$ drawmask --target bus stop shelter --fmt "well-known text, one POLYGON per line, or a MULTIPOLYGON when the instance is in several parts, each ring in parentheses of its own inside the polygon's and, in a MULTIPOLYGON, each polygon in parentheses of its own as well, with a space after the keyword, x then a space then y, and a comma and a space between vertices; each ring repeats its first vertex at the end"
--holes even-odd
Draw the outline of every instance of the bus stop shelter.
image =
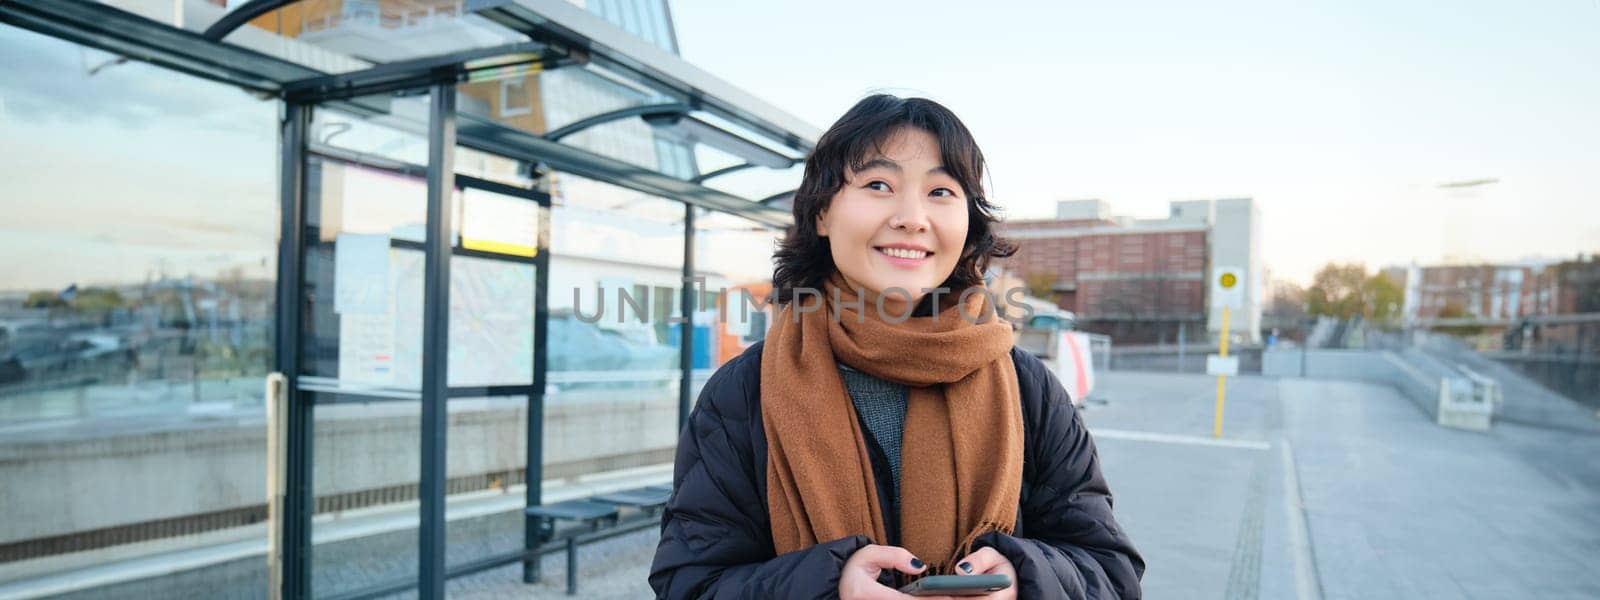
MULTIPOLYGON (((281 102, 279 153, 281 208, 273 365, 282 378, 282 463, 276 467, 282 496, 274 521, 283 598, 311 597, 314 410, 342 403, 421 402, 417 577, 340 595, 366 598, 415 588, 423 598, 443 598, 446 578, 519 562, 528 570, 538 558, 536 523, 526 520, 524 549, 453 566, 445 562, 447 404, 456 398, 521 395, 527 401, 526 505, 541 505, 543 415, 550 353, 548 336, 549 196, 539 181, 553 170, 684 203, 683 271, 686 282, 695 275, 694 233, 696 214, 727 213, 773 229, 789 225, 784 194, 749 199, 707 186, 707 180, 740 171, 790 168, 803 162, 819 133, 806 123, 563 0, 466 0, 429 15, 445 34, 417 47, 395 48, 378 56, 352 56, 304 42, 311 52, 296 53, 253 42, 249 26, 309 3, 296 0, 252 0, 235 6, 202 30, 151 20, 97 1, 11 0, 0 3, 0 22, 240 88, 281 102), (421 276, 419 385, 380 386, 351 380, 328 365, 347 341, 325 324, 340 303, 361 301, 326 289, 327 266, 308 257, 329 254, 328 216, 319 209, 318 171, 329 168, 356 168, 426 180, 426 227, 412 236, 393 236, 386 244, 419 253, 421 276), (469 385, 451 385, 451 269, 465 259, 517 264, 533 279, 532 380, 476 381, 469 385), (465 109, 462 99, 473 84, 574 69, 635 90, 650 101, 593 112, 560 127, 520 126, 465 109), (702 174, 695 169, 664 172, 568 143, 588 129, 627 121, 642 122, 661 137, 691 148, 703 145, 743 160, 702 174), (426 155, 414 160, 355 152, 335 142, 338 133, 373 121, 426 139, 426 155), (508 215, 529 215, 530 237, 522 241, 475 240, 462 229, 471 221, 471 197, 492 199, 508 215), (457 161, 464 151, 515 163, 524 185, 462 172, 457 161), (339 115, 321 135, 312 129, 318 114, 339 115)), ((689 382, 695 335, 680 335, 682 381, 689 382)), ((694 323, 696 299, 686 284, 677 303, 686 328, 694 323)), ((679 385, 679 427, 691 406, 692 386, 679 385)))

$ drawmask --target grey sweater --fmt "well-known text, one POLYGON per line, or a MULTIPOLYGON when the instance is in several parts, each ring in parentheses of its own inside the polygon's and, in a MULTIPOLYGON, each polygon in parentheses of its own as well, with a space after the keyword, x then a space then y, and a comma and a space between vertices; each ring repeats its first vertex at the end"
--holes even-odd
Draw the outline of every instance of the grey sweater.
POLYGON ((907 386, 882 379, 839 363, 840 373, 861 422, 883 452, 893 475, 893 488, 895 495, 892 504, 898 507, 903 433, 907 402, 907 386))

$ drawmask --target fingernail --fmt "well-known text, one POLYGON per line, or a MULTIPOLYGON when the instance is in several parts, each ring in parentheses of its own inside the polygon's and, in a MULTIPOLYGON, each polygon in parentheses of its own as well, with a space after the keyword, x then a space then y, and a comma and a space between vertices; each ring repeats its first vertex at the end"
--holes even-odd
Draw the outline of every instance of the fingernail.
POLYGON ((914 557, 911 559, 910 564, 914 569, 919 569, 923 568, 924 564, 920 559, 914 557))
POLYGON ((961 570, 968 573, 972 573, 972 568, 971 564, 967 562, 962 562, 958 566, 961 570))

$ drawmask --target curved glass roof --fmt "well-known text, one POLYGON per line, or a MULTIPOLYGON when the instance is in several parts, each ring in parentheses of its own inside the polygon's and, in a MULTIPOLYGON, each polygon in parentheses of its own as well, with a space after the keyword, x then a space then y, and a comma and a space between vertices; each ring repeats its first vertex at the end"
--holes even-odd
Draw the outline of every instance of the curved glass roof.
POLYGON ((420 100, 418 92, 443 79, 458 81, 458 144, 472 149, 496 153, 775 226, 787 225, 789 211, 759 202, 798 182, 798 169, 820 132, 797 118, 564 0, 250 0, 228 9, 201 3, 159 3, 113 0, 98 3, 45 0, 0 1, 0 20, 171 68, 299 102, 329 104, 358 114, 383 115, 420 100), (620 139, 645 140, 632 145, 613 143, 620 139))

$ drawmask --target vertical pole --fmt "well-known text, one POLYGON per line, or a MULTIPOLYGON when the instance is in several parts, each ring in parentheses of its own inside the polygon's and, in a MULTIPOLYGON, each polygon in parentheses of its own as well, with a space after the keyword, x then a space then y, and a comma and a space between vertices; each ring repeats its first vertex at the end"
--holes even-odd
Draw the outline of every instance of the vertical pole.
MULTIPOLYGON (((525 504, 529 507, 542 505, 542 453, 545 391, 547 385, 548 347, 548 302, 550 218, 550 198, 541 195, 539 202, 541 207, 537 238, 538 252, 536 259, 534 363, 534 384, 527 411, 525 486, 525 504)), ((537 518, 524 514, 524 546, 527 556, 523 561, 523 583, 537 583, 540 578, 540 556, 533 552, 543 543, 537 518)))
POLYGON ((1178 372, 1181 373, 1185 372, 1186 352, 1186 323, 1180 320, 1178 324, 1179 328, 1177 339, 1178 349, 1178 372))
POLYGON ((304 213, 306 198, 306 163, 305 150, 312 111, 311 105, 285 101, 280 136, 280 232, 277 273, 274 370, 284 375, 283 400, 286 406, 286 457, 281 541, 283 554, 281 597, 289 599, 309 598, 311 540, 313 408, 297 390, 302 300, 304 213))
POLYGON ((567 538, 566 543, 566 549, 565 553, 567 566, 566 571, 566 582, 567 584, 566 595, 573 596, 577 594, 577 536, 574 535, 567 538))
POLYGON ((688 421, 692 402, 693 382, 694 321, 693 316, 696 302, 694 296, 696 290, 693 286, 695 267, 694 253, 695 243, 695 207, 685 203, 685 223, 683 257, 683 284, 681 298, 681 307, 682 317, 680 343, 680 359, 681 381, 679 395, 678 431, 682 432, 688 421))
POLYGON ((445 516, 445 487, 448 386, 448 344, 450 261, 453 246, 450 206, 454 189, 453 159, 455 146, 455 89, 452 81, 443 81, 433 85, 430 92, 427 230, 425 245, 425 298, 423 316, 423 376, 421 400, 421 449, 418 597, 427 600, 443 600, 446 573, 445 516))
MULTIPOLYGON (((1215 438, 1220 438, 1222 434, 1224 407, 1224 400, 1226 375, 1218 375, 1214 423, 1214 430, 1213 434, 1215 438)), ((1221 334, 1220 349, 1220 356, 1226 360, 1228 353, 1230 307, 1223 306, 1222 312, 1221 334)))
POLYGON ((1300 374, 1302 378, 1307 377, 1308 369, 1307 369, 1309 346, 1312 324, 1316 321, 1308 319, 1304 328, 1304 332, 1302 338, 1302 357, 1300 374))
POLYGON ((267 375, 265 387, 265 398, 267 425, 267 475, 266 479, 268 520, 268 600, 283 600, 283 542, 282 529, 284 521, 284 488, 286 468, 287 413, 285 403, 286 394, 285 377, 282 373, 274 372, 267 375))

